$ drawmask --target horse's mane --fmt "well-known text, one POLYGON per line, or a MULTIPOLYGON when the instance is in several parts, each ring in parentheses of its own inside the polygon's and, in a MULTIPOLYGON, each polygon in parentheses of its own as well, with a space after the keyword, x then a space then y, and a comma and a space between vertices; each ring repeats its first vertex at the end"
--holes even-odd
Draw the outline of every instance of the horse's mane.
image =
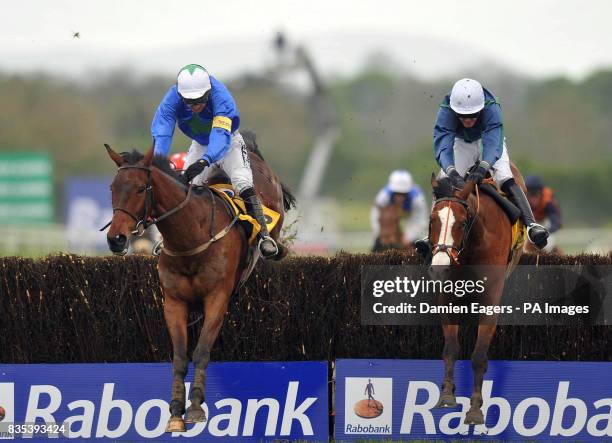
MULTIPOLYGON (((182 183, 180 180, 180 171, 173 169, 168 158, 160 155, 157 155, 153 157, 152 165, 172 178, 182 183)), ((144 155, 136 150, 132 150, 131 152, 123 152, 120 154, 123 158, 128 164, 133 165, 137 163, 143 159, 144 155)))
POLYGON ((454 191, 450 178, 445 177, 437 180, 437 186, 433 186, 433 192, 436 199, 448 197, 453 197, 454 191))

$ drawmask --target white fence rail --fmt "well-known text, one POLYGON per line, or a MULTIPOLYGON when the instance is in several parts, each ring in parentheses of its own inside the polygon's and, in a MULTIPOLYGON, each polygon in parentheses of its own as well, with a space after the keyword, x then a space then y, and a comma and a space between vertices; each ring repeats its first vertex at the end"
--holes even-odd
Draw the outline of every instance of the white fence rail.
MULTIPOLYGON (((0 255, 5 256, 17 255, 28 256, 42 256, 59 252, 69 252, 83 254, 106 254, 105 241, 105 233, 86 231, 68 233, 64 225, 51 225, 47 226, 0 226, 0 255)), ((609 253, 612 249, 612 229, 563 229, 556 234, 556 242, 564 252, 571 253, 585 252, 598 253, 609 253)), ((318 244, 314 251, 331 253, 341 249, 348 251, 361 252, 368 251, 372 244, 372 235, 370 231, 337 233, 335 244, 318 244)), ((307 248, 300 248, 308 251, 308 245, 300 245, 307 248)))

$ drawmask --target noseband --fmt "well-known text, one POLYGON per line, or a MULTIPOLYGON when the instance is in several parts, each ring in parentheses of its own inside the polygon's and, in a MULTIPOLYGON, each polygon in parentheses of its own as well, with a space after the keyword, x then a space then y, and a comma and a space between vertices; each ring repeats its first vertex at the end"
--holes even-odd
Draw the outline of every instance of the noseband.
MULTIPOLYGON (((136 222, 135 228, 131 232, 133 235, 142 236, 147 228, 172 215, 182 209, 188 202, 191 196, 192 185, 189 186, 186 198, 177 206, 156 218, 152 214, 154 204, 152 178, 152 168, 139 165, 126 165, 118 168, 117 174, 123 170, 132 169, 139 169, 147 172, 147 181, 145 189, 145 203, 142 217, 139 217, 127 209, 119 207, 113 207, 113 214, 118 211, 126 214, 136 222)), ((99 230, 104 231, 112 222, 112 220, 99 230)))
MULTIPOLYGON (((471 211, 467 201, 454 197, 442 197, 434 201, 434 207, 440 203, 444 202, 448 202, 449 209, 452 202, 460 204, 466 211, 467 215, 467 225, 465 229, 459 246, 452 245, 448 245, 444 243, 438 243, 433 245, 431 257, 439 252, 443 252, 447 254, 454 265, 459 265, 459 257, 466 245, 469 235, 478 215, 478 209, 475 214, 471 211)), ((430 225, 430 233, 431 231, 431 223, 430 225)))

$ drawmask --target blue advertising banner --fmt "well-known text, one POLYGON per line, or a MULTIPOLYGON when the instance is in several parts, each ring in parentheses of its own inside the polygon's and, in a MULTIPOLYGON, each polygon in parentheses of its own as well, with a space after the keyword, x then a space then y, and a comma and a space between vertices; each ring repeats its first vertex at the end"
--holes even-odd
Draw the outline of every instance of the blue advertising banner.
POLYGON ((66 227, 70 250, 77 252, 107 251, 106 232, 99 232, 100 228, 110 221, 113 215, 111 199, 111 193, 109 187, 112 181, 112 176, 103 178, 68 178, 65 183, 66 227))
POLYGON ((436 408, 440 393, 439 387, 443 377, 443 362, 428 360, 337 360, 336 365, 336 409, 335 436, 336 440, 383 439, 483 440, 574 441, 608 441, 612 436, 612 363, 598 362, 550 362, 490 361, 483 386, 485 425, 473 426, 464 425, 463 420, 469 407, 473 375, 470 361, 457 361, 455 372, 455 379, 458 408, 436 408))
MULTIPOLYGON (((32 438, 36 440, 59 436, 59 441, 99 440, 114 441, 143 441, 151 439, 157 442, 196 441, 268 441, 277 440, 328 441, 328 391, 327 362, 247 362, 243 363, 211 363, 207 370, 206 402, 203 406, 208 418, 206 422, 187 425, 187 433, 168 434, 164 432, 168 416, 172 373, 170 364, 70 364, 0 365, 0 438, 32 438)), ((192 377, 188 376, 186 384, 188 393, 192 377)))

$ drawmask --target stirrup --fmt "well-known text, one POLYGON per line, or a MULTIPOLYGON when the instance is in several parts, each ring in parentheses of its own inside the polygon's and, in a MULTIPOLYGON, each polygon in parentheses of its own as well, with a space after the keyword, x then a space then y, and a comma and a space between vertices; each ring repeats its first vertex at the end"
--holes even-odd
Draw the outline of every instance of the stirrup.
POLYGON ((156 242, 152 249, 152 255, 157 256, 159 256, 160 255, 163 248, 163 240, 160 240, 156 242))
POLYGON ((258 244, 258 249, 261 253, 264 258, 270 258, 275 256, 279 253, 279 249, 277 244, 274 239, 273 240, 270 236, 260 237, 258 244), (264 241, 268 241, 268 240, 271 242, 275 249, 274 253, 266 255, 262 250, 262 244, 264 241))
POLYGON ((549 233, 547 228, 537 223, 533 222, 527 227, 527 236, 530 242, 535 245, 540 249, 544 248, 547 244, 548 236, 549 238, 549 233), (532 240, 530 233, 533 228, 539 228, 543 231, 542 235, 544 236, 543 240, 544 241, 538 242, 542 244, 539 244, 532 240))

